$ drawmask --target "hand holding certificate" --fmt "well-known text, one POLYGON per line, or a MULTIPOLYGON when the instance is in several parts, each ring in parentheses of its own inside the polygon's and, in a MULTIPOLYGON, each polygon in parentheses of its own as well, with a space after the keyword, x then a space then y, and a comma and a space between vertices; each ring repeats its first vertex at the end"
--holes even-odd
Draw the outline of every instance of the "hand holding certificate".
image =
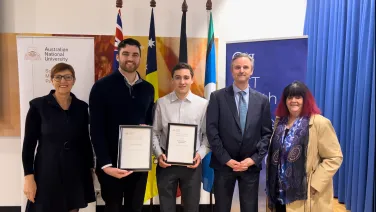
POLYGON ((148 126, 131 126, 121 125, 119 128, 118 167, 120 169, 145 172, 151 170, 151 164, 152 132, 152 127, 148 126))
POLYGON ((167 158, 166 162, 173 165, 194 165, 194 160, 196 153, 197 129, 197 125, 180 124, 170 123, 168 125, 168 132, 167 141, 166 154, 167 158))

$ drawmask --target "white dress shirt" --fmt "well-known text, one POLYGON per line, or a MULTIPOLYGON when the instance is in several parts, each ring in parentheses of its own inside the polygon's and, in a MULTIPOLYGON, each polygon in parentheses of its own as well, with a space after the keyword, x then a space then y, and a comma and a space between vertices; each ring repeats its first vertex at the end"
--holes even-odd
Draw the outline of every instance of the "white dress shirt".
POLYGON ((163 154, 162 149, 166 150, 166 144, 168 129, 168 124, 173 123, 190 124, 197 125, 197 140, 196 149, 201 158, 204 158, 206 154, 210 151, 208 142, 206 134, 206 112, 208 101, 205 99, 194 94, 190 92, 184 100, 180 100, 177 96, 175 92, 173 92, 157 100, 154 118, 153 127, 153 147, 154 153, 157 158, 163 154))

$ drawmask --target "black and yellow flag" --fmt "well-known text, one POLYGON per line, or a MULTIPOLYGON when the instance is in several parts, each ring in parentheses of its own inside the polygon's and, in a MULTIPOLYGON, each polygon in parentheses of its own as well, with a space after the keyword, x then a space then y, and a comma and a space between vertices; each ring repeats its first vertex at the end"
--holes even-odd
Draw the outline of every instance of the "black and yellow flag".
POLYGON ((159 97, 158 76, 157 67, 156 46, 156 39, 155 32, 154 19, 153 8, 152 10, 150 23, 149 36, 148 45, 147 60, 146 81, 150 82, 154 87, 155 92, 155 96, 154 100, 156 101, 159 97))
MULTIPOLYGON (((154 17, 153 10, 152 8, 151 16, 149 34, 148 48, 147 57, 147 61, 146 80, 154 86, 155 94, 154 98, 155 102, 159 97, 158 76, 157 68, 156 45, 156 38, 155 34, 154 17)), ((144 202, 158 195, 157 183, 156 178, 156 165, 158 165, 154 163, 155 157, 153 154, 152 161, 152 169, 148 174, 147 184, 144 198, 144 202)))

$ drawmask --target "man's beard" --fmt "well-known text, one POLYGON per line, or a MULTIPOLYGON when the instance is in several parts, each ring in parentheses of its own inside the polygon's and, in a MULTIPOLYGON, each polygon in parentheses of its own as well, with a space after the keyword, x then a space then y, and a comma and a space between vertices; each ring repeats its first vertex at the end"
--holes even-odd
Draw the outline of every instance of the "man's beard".
POLYGON ((139 65, 140 64, 133 63, 134 67, 133 65, 133 68, 129 69, 126 64, 123 66, 119 64, 119 65, 121 69, 122 70, 129 73, 133 73, 134 72, 138 69, 139 65))

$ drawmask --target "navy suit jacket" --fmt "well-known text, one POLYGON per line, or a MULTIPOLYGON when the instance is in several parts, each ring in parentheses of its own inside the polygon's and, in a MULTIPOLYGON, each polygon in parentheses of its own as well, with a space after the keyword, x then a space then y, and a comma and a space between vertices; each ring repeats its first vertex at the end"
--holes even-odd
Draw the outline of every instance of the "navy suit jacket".
POLYGON ((240 120, 236 106, 234 95, 233 85, 214 92, 211 95, 207 110, 207 117, 206 121, 207 129, 207 135, 212 153, 210 165, 214 170, 231 171, 233 170, 225 164, 231 159, 233 159, 239 162, 249 157, 255 162, 255 165, 249 167, 248 171, 260 171, 263 158, 267 153, 269 143, 272 133, 272 126, 269 101, 266 96, 250 88, 249 93, 249 100, 244 137, 242 134, 240 126, 240 120))

